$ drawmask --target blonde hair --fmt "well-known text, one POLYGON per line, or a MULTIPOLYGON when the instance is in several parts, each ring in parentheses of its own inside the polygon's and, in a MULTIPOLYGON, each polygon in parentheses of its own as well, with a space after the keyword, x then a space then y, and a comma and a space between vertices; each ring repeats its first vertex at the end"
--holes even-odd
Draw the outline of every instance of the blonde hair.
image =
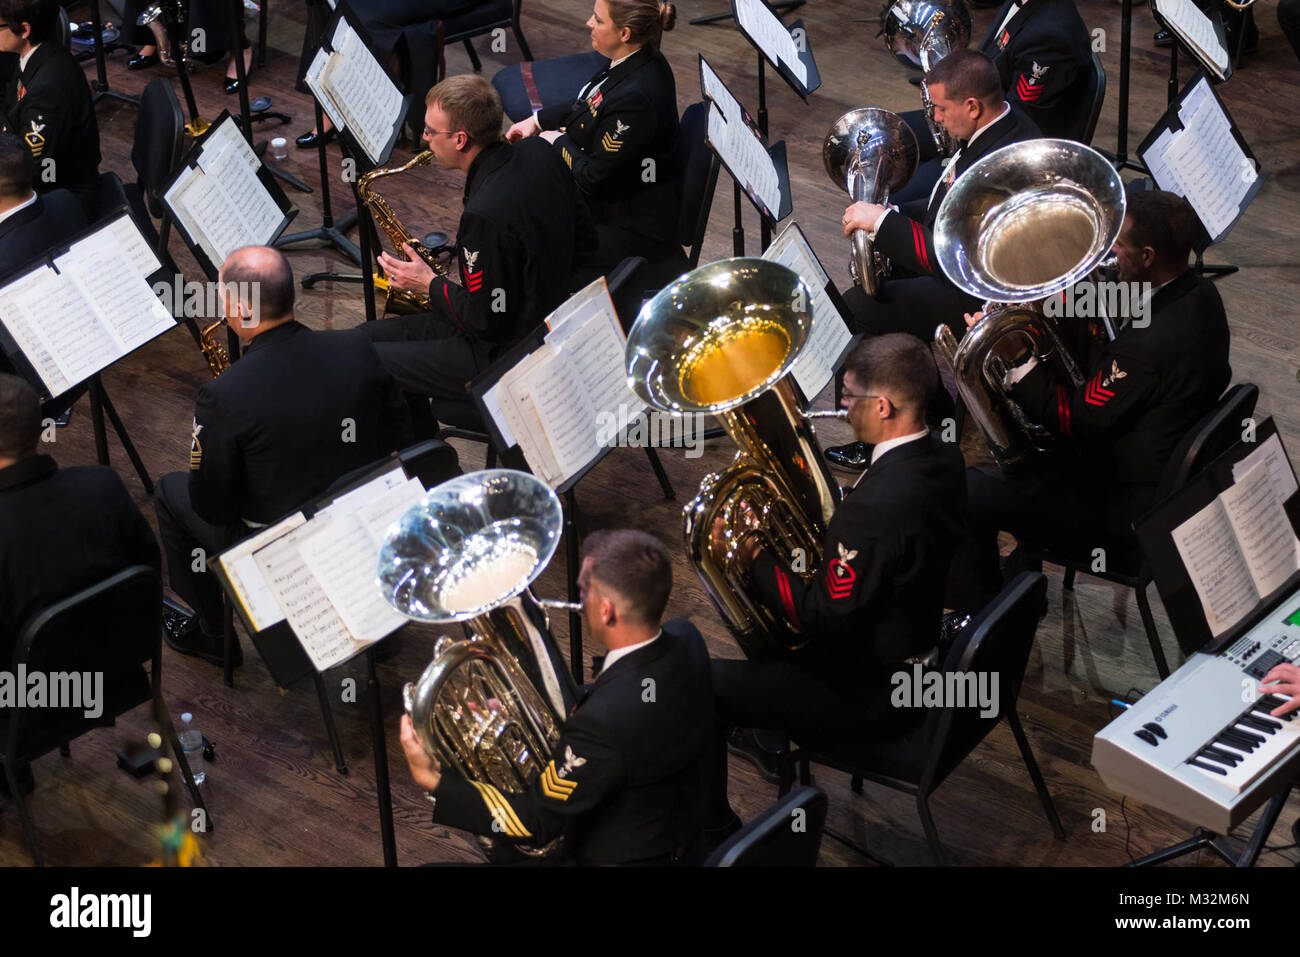
POLYGON ((628 44, 647 44, 656 50, 660 45, 662 32, 673 28, 676 17, 676 6, 672 3, 659 0, 607 0, 611 20, 616 30, 629 29, 630 33, 628 44))
POLYGON ((446 78, 431 88, 426 96, 426 107, 435 105, 446 113, 454 129, 465 131, 472 143, 486 145, 500 140, 503 120, 503 108, 498 94, 489 81, 477 74, 465 74, 446 78))

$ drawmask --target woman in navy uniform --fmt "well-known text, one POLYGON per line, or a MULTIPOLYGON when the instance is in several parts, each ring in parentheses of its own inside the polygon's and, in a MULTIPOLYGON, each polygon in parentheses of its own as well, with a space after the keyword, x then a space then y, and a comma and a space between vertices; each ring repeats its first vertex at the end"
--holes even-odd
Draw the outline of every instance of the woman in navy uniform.
POLYGON ((656 261, 673 253, 680 202, 680 184, 671 163, 678 125, 675 83, 670 65, 659 51, 661 33, 674 27, 676 6, 656 0, 595 0, 593 15, 588 21, 594 49, 612 62, 592 79, 569 106, 547 107, 511 127, 506 138, 512 141, 537 134, 554 144, 571 170, 595 218, 601 241, 597 267, 610 268, 627 256, 640 255, 656 261))

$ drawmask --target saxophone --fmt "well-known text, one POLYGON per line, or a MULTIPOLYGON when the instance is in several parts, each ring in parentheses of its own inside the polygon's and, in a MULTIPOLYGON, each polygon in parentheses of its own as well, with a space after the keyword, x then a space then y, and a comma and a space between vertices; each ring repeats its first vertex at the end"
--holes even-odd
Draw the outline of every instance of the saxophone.
POLYGON ((214 378, 218 376, 228 369, 231 363, 228 350, 225 344, 219 341, 216 336, 218 328, 222 327, 227 321, 223 318, 204 328, 200 334, 200 347, 214 378))
MULTIPOLYGON (((450 278, 447 270, 430 250, 412 236, 396 216, 389 205, 373 188, 373 182, 380 178, 398 174, 415 167, 428 165, 433 159, 432 151, 426 150, 419 153, 402 166, 377 168, 360 176, 356 188, 361 199, 370 209, 376 222, 388 237, 397 257, 405 261, 408 257, 402 248, 403 244, 409 244, 437 275, 445 279, 450 278)), ((426 294, 396 288, 377 270, 374 279, 374 287, 386 294, 385 310, 408 314, 429 311, 432 303, 426 294)))

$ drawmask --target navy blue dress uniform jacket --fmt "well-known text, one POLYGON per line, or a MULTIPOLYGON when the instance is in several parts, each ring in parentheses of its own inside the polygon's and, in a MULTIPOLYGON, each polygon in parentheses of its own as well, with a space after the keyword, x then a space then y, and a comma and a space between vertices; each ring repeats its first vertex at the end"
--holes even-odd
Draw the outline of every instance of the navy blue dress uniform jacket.
POLYGON ((9 669, 19 629, 38 611, 136 563, 160 568, 160 551, 154 535, 115 471, 100 465, 59 469, 52 457, 35 454, 0 470, 0 669, 9 669))
POLYGON ((542 845, 563 833, 567 855, 584 864, 666 863, 690 845, 702 828, 713 724, 713 695, 708 654, 698 630, 684 618, 664 623, 661 635, 651 644, 619 659, 586 688, 576 709, 563 725, 561 740, 542 774, 522 794, 505 794, 488 784, 468 781, 451 768, 443 768, 434 813, 435 822, 520 843, 542 845))
MULTIPOLYGON (((646 45, 617 66, 597 73, 572 105, 543 108, 537 115, 542 129, 565 129, 555 145, 586 199, 598 227, 612 226, 646 241, 648 250, 669 248, 675 241, 680 209, 680 183, 671 159, 679 130, 675 82, 671 68, 662 54, 646 45), (599 81, 599 89, 587 93, 599 81)), ((641 250, 628 249, 626 254, 645 253, 641 250)))
POLYGON ((322 492, 339 476, 368 464, 414 441, 406 401, 362 330, 312 331, 295 320, 257 335, 227 371, 201 388, 196 405, 189 479, 190 498, 194 512, 211 524, 230 527, 244 520, 261 524, 272 523, 322 492))
POLYGON ((762 551, 751 567, 752 584, 764 604, 782 614, 794 629, 808 637, 808 642, 791 659, 844 696, 867 696, 888 690, 888 676, 903 659, 929 651, 938 641, 946 576, 956 545, 966 533, 967 519, 965 475, 959 447, 932 434, 890 449, 871 465, 835 511, 827 529, 820 572, 808 582, 781 557, 762 551))
POLYGON ((37 195, 32 205, 14 213, 0 222, 0 280, 17 272, 20 267, 52 248, 66 242, 86 228, 87 224, 82 208, 72 194, 60 189, 37 195))
POLYGON ((1081 123, 1080 114, 1091 83, 1092 67, 1090 36, 1073 0, 1023 0, 1023 5, 1004 31, 1000 27, 1015 0, 1007 0, 994 16, 990 29, 978 49, 992 59, 998 70, 1008 100, 1019 106, 1047 137, 1070 137, 1081 123))

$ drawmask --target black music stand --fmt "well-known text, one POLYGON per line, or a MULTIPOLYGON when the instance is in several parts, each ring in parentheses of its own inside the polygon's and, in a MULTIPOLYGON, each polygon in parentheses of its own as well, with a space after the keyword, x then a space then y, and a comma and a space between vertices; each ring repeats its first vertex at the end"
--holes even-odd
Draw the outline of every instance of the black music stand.
MULTIPOLYGON (((322 224, 313 229, 280 237, 274 244, 276 248, 283 249, 302 242, 315 241, 336 249, 358 266, 362 263, 360 250, 344 234, 357 223, 358 215, 356 210, 345 213, 336 224, 332 212, 328 167, 323 134, 318 138, 317 149, 323 211, 322 224)), ((340 281, 365 281, 361 275, 351 279, 332 272, 312 273, 302 277, 303 288, 311 288, 318 281, 325 279, 340 281)), ((314 104, 317 131, 322 129, 324 120, 322 108, 318 102, 314 104)))
POLYGON ((101 98, 108 97, 137 106, 139 105, 139 97, 112 89, 108 83, 106 69, 106 54, 103 38, 103 23, 100 8, 99 0, 90 0, 89 6, 94 27, 94 56, 96 64, 96 78, 90 82, 93 92, 92 101, 97 104, 101 98))
MULTIPOLYGON (((707 25, 735 18, 733 12, 725 12, 694 18, 688 22, 692 25, 707 25)), ((773 11, 790 12, 803 6, 807 0, 781 0, 781 2, 771 3, 770 7, 773 11)))

